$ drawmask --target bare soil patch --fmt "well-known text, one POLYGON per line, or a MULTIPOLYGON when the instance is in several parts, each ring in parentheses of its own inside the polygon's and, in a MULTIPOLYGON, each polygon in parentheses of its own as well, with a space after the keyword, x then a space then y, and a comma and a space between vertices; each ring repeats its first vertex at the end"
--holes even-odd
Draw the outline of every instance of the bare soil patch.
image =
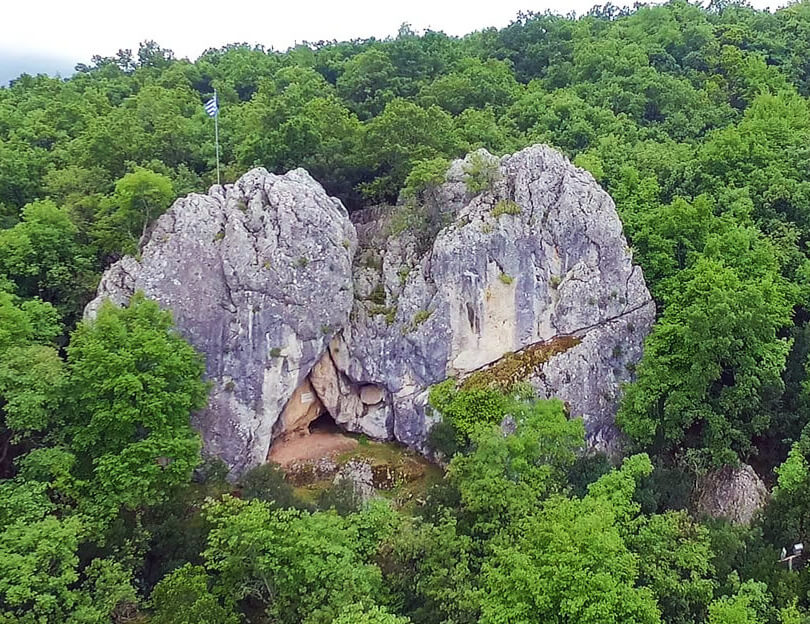
POLYGON ((312 461, 327 457, 332 457, 353 450, 358 444, 358 440, 335 431, 316 430, 309 434, 293 437, 286 440, 278 440, 274 442, 269 453, 268 460, 276 463, 285 468, 302 461, 312 461))

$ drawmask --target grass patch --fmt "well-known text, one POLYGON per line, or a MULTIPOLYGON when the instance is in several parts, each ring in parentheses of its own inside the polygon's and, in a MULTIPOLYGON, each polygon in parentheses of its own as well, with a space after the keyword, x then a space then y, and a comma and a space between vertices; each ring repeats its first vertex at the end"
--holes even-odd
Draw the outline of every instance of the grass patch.
POLYGON ((492 211, 492 215, 496 218, 502 215, 509 215, 516 216, 521 213, 521 208, 517 203, 509 199, 503 199, 498 201, 492 211))
POLYGON ((581 343, 581 339, 573 336, 562 336, 543 343, 531 345, 519 351, 507 354, 488 368, 474 372, 462 382, 460 388, 464 390, 478 390, 499 389, 503 391, 509 391, 517 384, 526 380, 539 368, 551 358, 581 343))

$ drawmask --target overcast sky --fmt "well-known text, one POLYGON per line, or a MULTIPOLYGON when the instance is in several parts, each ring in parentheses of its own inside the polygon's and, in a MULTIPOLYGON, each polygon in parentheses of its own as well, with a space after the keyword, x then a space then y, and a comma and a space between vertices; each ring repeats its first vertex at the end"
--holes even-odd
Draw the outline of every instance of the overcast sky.
MULTIPOLYGON (((0 0, 2 19, 0 27, 0 84, 24 71, 60 72, 65 76, 77 62, 88 62, 93 54, 108 56, 123 48, 137 49, 139 42, 152 39, 182 57, 195 58, 206 49, 236 42, 258 43, 281 50, 302 41, 341 40, 374 36, 381 37, 395 34, 401 23, 408 22, 417 30, 429 28, 459 35, 490 26, 505 26, 522 10, 583 13, 596 2, 592 0, 230 0, 138 0, 131 2, 112 2, 108 0, 0 0)), ((786 0, 753 0, 754 6, 775 8, 784 4, 786 0)), ((630 5, 633 1, 613 0, 616 5, 630 5)))

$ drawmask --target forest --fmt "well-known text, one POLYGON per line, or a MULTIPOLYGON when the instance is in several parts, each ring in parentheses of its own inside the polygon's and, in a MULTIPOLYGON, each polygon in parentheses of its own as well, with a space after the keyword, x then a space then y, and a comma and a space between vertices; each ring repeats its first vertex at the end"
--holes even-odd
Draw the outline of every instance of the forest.
POLYGON ((510 25, 458 37, 402 26, 395 38, 306 44, 281 52, 241 43, 207 51, 192 63, 151 42, 79 65, 70 79, 23 75, 0 89, 0 623, 305 624, 509 624, 548 623, 797 624, 810 622, 810 569, 779 564, 780 550, 810 537, 810 0, 763 12, 738 1, 713 0, 708 6, 673 0, 660 6, 596 7, 584 16, 522 13, 510 25), (217 182, 213 126, 202 105, 217 89, 223 176, 228 183, 256 165, 278 173, 303 166, 350 210, 386 203, 434 182, 451 160, 481 147, 503 155, 535 143, 554 145, 610 192, 657 307, 657 319, 617 417, 632 452, 618 465, 585 450, 582 422, 567 419, 561 402, 534 400, 519 386, 506 393, 436 386, 430 400, 444 420, 431 439, 447 470, 422 498, 402 507, 380 498, 363 505, 338 486, 314 502, 301 499, 274 465, 259 466, 232 484, 223 463, 204 457, 188 416, 207 402, 203 358, 173 330, 171 316, 140 296, 126 308, 103 307, 94 323, 81 320, 105 267, 125 254, 135 254, 147 228, 178 197, 217 182), (743 462, 752 466, 770 489, 769 502, 749 527, 694 514, 692 494, 708 472, 743 462), (497 425, 506 416, 517 424, 506 437, 497 425))

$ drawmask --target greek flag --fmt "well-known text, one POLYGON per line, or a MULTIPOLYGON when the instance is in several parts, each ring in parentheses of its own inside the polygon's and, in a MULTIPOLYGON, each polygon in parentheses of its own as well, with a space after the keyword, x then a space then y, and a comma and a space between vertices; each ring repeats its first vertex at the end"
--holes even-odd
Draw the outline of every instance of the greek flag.
POLYGON ((206 113, 211 117, 216 117, 218 113, 218 103, 216 93, 213 98, 206 102, 204 106, 206 113))

